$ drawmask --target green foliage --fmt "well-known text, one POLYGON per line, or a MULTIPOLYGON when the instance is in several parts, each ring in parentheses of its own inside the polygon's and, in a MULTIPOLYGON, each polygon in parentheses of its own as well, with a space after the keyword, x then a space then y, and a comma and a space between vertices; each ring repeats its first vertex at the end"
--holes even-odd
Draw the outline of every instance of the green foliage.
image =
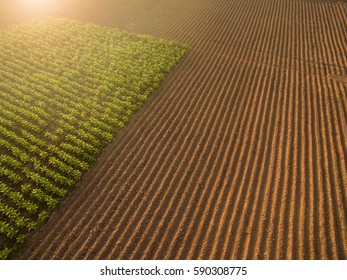
POLYGON ((8 257, 10 254, 12 250, 6 247, 7 248, 5 248, 1 250, 0 251, 0 260, 4 260, 8 259, 8 257))
POLYGON ((144 35, 131 34, 92 24, 84 24, 62 18, 40 17, 28 23, 11 27, 0 33, 0 223, 0 259, 7 259, 18 244, 25 242, 25 234, 47 220, 51 212, 81 178, 84 172, 93 164, 103 148, 113 139, 116 132, 126 124, 131 116, 146 100, 149 94, 158 87, 163 78, 177 64, 188 48, 185 46, 144 35))

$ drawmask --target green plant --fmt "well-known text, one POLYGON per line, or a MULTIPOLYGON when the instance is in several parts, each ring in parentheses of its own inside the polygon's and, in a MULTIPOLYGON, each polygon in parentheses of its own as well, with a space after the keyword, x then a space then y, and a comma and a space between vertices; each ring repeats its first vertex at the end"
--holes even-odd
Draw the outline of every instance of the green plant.
POLYGON ((131 34, 97 25, 82 24, 67 19, 47 17, 41 17, 28 23, 9 28, 0 33, 0 134, 0 238, 5 241, 0 244, 0 258, 7 258, 11 252, 13 244, 23 243, 26 233, 48 218, 50 213, 68 193, 95 160, 102 150, 113 138, 120 128, 124 127, 132 115, 146 100, 149 94, 160 85, 161 81, 185 53, 186 46, 148 36, 131 34))

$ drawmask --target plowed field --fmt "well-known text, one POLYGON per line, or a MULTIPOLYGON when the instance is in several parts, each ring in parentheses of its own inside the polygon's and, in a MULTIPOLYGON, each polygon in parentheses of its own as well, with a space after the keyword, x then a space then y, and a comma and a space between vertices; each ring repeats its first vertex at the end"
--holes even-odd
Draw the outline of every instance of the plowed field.
POLYGON ((126 31, 148 34, 189 44, 190 49, 186 56, 139 112, 106 150, 73 193, 53 215, 43 229, 32 236, 30 244, 20 258, 25 259, 347 259, 347 82, 347 4, 342 2, 286 0, 118 0, 90 1, 73 8, 59 10, 59 15, 116 27, 126 31))

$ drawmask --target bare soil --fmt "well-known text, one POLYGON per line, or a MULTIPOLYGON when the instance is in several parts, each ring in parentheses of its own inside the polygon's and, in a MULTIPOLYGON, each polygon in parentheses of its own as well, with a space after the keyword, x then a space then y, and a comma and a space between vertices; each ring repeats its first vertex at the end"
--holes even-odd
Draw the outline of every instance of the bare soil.
POLYGON ((57 10, 56 15, 113 26, 126 31, 149 34, 190 44, 190 51, 145 105, 115 139, 76 189, 52 216, 45 227, 34 234, 20 259, 347 259, 347 83, 347 6, 344 2, 276 0, 112 0, 95 1, 89 0, 57 10))

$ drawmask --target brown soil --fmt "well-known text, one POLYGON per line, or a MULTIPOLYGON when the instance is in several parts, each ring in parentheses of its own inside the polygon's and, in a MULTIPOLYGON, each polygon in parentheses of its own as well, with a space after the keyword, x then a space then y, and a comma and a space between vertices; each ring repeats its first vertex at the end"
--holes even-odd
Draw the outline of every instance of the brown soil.
POLYGON ((79 186, 52 216, 47 225, 33 236, 21 259, 347 259, 347 202, 346 197, 347 175, 347 88, 344 78, 347 73, 347 4, 340 2, 258 0, 113 0, 95 1, 89 0, 76 8, 62 9, 56 14, 116 27, 123 30, 177 40, 190 45, 190 51, 157 91, 104 152, 95 167, 88 172, 79 186))

